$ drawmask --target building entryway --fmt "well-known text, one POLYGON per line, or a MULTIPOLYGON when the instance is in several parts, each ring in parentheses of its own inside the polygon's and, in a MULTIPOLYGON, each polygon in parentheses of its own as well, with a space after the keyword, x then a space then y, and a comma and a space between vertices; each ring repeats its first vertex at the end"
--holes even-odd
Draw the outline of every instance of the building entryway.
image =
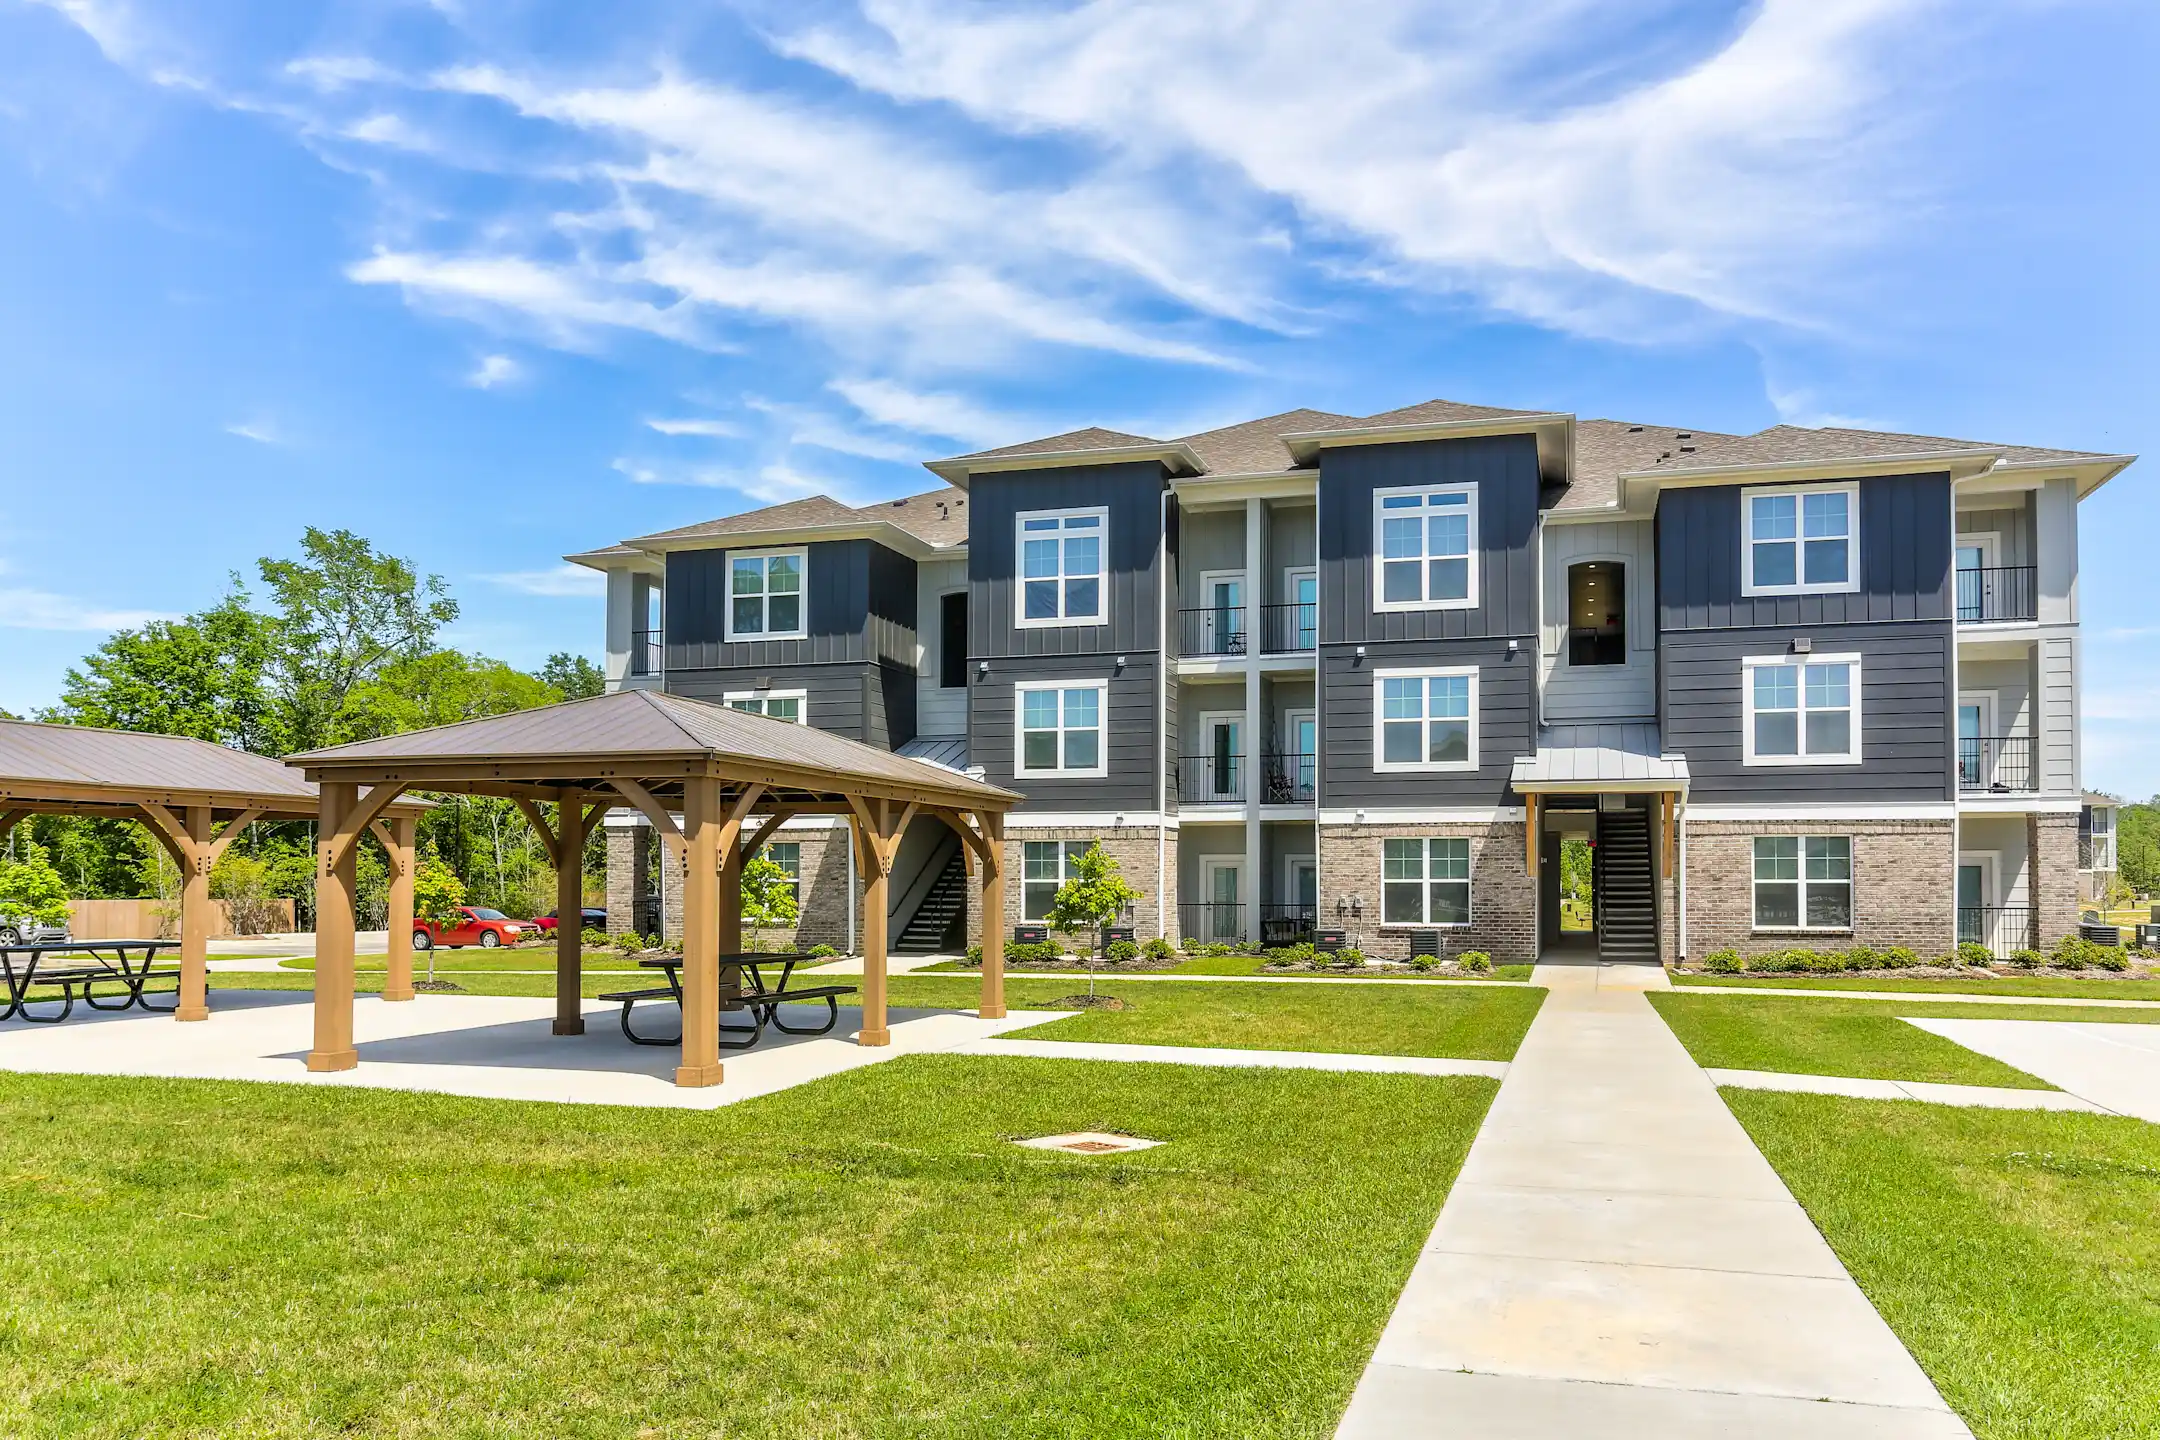
POLYGON ((1540 956, 1553 962, 1659 963, 1653 815, 1648 809, 1615 797, 1581 796, 1547 804, 1540 815, 1540 956))

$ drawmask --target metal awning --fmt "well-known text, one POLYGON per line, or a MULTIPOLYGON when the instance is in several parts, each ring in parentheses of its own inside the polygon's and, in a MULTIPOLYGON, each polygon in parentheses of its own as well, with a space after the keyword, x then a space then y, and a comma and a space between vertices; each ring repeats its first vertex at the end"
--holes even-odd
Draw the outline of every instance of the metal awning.
POLYGON ((1511 778, 1516 791, 1528 794, 1616 792, 1650 793, 1687 791, 1690 777, 1685 757, 1662 753, 1658 725, 1646 722, 1540 726, 1536 753, 1515 759, 1511 778))

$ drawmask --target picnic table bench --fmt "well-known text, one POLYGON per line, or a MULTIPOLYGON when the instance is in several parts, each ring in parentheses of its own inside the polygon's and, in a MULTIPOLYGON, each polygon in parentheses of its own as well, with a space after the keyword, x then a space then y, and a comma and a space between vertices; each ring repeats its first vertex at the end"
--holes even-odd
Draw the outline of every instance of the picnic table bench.
MULTIPOLYGON (((722 1049, 747 1049, 758 1043, 767 1024, 789 1035, 825 1035, 836 1027, 839 996, 856 993, 856 987, 839 985, 789 987, 789 980, 800 957, 794 954, 752 953, 718 957, 722 981, 720 1012, 748 1011, 752 1023, 748 1026, 720 1024, 722 1049), (823 1000, 829 1013, 821 1026, 793 1027, 778 1017, 779 1007, 799 1002, 823 1000), (776 986, 767 988, 762 968, 770 964, 782 965, 776 986), (737 972, 736 993, 729 994, 728 971, 737 972), (749 1038, 731 1041, 731 1034, 749 1038)), ((603 993, 595 998, 621 1004, 620 1025, 626 1038, 639 1045, 672 1046, 681 1043, 680 1026, 674 1037, 640 1036, 630 1023, 635 1006, 644 1001, 671 1001, 680 1011, 683 1001, 680 956, 641 960, 640 967, 665 971, 666 985, 603 993)))
POLYGON ((136 1007, 159 1013, 169 1013, 178 1007, 179 969, 153 967, 157 953, 174 948, 178 941, 122 939, 34 943, 0 946, 0 980, 6 991, 0 998, 0 1022, 17 1016, 30 1023, 58 1023, 70 1016, 78 995, 93 1010, 120 1011, 136 1007), (35 1014, 31 1004, 51 1005, 52 997, 31 998, 32 987, 57 987, 61 1009, 58 1014, 35 1014), (118 983, 126 987, 126 996, 116 1004, 99 998, 94 987, 101 983, 118 983), (148 996, 173 994, 172 1005, 152 1005, 148 996), (148 989, 153 981, 171 980, 171 989, 148 989), (67 963, 66 957, 82 957, 75 963, 67 963))

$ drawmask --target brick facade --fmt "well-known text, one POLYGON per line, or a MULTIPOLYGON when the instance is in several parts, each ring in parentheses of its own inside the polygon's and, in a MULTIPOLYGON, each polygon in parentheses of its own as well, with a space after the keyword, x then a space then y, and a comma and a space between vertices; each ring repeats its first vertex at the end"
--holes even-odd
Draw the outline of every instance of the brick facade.
POLYGON ((1729 948, 1745 955, 1790 948, 1846 949, 1856 945, 1906 947, 1930 961, 1953 950, 1956 836, 1954 820, 1870 821, 1823 820, 1756 822, 1690 820, 1687 824, 1688 960, 1696 965, 1711 952, 1729 948), (1852 842, 1853 928, 1849 931, 1800 930, 1756 931, 1753 924, 1753 838, 1757 836, 1826 836, 1848 836, 1852 842))
POLYGON ((2030 863, 2028 888, 2034 905, 2038 948, 2051 949, 2060 939, 2077 931, 2080 909, 2080 878, 2078 870, 2078 816, 2074 814, 2035 814, 2027 816, 2027 829, 2030 863))
MULTIPOLYGON (((1023 844, 1030 841, 1096 841, 1119 864, 1121 877, 1142 895, 1127 921, 1142 941, 1163 932, 1176 939, 1177 836, 1174 830, 1163 839, 1163 884, 1158 886, 1158 832, 1153 828, 1025 828, 1008 825, 1004 851, 1005 883, 1005 909, 1008 925, 1024 923, 1023 844), (1157 928, 1164 917, 1169 921, 1166 932, 1157 928)), ((970 940, 980 939, 980 918, 975 897, 970 896, 970 940)))
POLYGON ((1319 827, 1320 927, 1348 930, 1351 943, 1375 958, 1403 959, 1410 954, 1411 930, 1431 927, 1381 925, 1383 841, 1392 838, 1466 837, 1471 841, 1471 925, 1439 928, 1442 949, 1449 956, 1476 949, 1488 953, 1497 964, 1534 961, 1538 950, 1536 885, 1525 864, 1525 825, 1519 820, 1513 822, 1324 826, 1319 827))
POLYGON ((627 933, 650 934, 657 928, 648 910, 653 886, 649 860, 651 830, 643 827, 608 826, 604 831, 607 862, 605 907, 610 935, 627 933))

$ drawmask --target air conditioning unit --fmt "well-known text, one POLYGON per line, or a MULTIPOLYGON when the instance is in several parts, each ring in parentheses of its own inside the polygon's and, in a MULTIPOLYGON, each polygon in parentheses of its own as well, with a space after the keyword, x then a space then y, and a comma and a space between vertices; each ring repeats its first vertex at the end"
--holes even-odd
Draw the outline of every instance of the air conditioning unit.
POLYGON ((1412 930, 1411 935, 1411 952, 1413 956, 1425 956, 1438 957, 1441 953, 1441 939, 1439 930, 1412 930))

